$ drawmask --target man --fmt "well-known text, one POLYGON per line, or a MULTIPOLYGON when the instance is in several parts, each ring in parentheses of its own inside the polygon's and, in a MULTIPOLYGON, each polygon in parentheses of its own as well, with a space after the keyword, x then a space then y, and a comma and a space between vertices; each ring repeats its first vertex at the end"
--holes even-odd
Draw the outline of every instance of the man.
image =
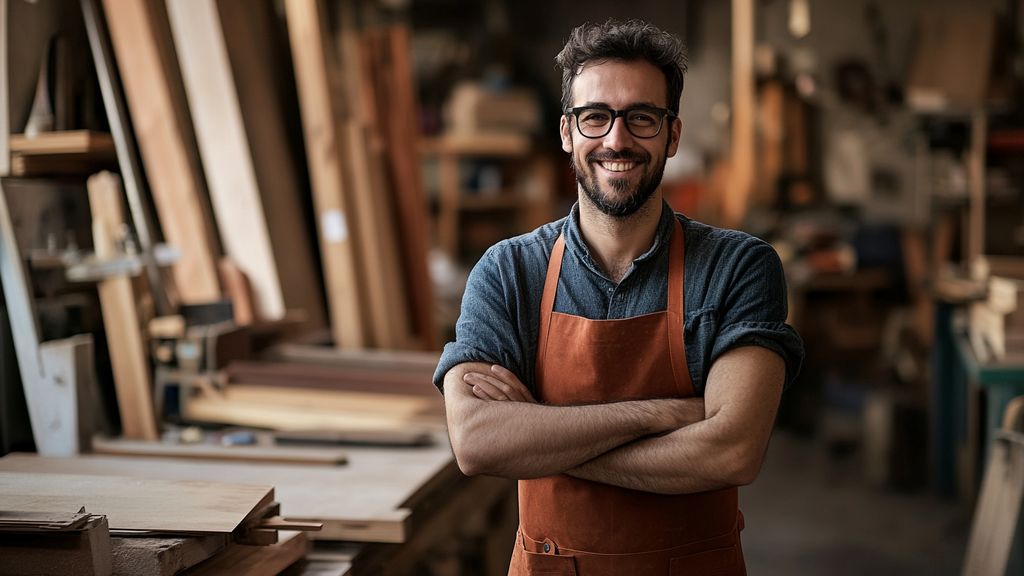
POLYGON ((509 574, 744 574, 739 535, 742 524, 735 487, 753 482, 760 468, 784 384, 795 376, 803 354, 799 337, 786 323, 785 281, 778 257, 768 245, 748 235, 709 227, 672 212, 658 190, 666 158, 676 154, 682 129, 678 114, 685 65, 684 49, 678 39, 642 22, 611 22, 577 27, 556 60, 563 70, 561 140, 577 175, 579 199, 568 217, 493 246, 472 270, 453 342, 446 346, 434 379, 444 393, 452 449, 463 472, 519 479, 520 522, 509 574))

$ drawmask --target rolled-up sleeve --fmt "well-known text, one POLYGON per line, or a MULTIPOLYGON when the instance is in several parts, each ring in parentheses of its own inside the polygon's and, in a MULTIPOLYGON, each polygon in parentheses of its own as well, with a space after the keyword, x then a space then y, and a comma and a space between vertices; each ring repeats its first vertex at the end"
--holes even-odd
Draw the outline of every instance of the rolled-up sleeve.
POLYGON ((499 260, 503 251, 499 244, 487 251, 474 267, 470 274, 461 304, 461 313, 456 325, 456 340, 446 344, 433 377, 433 384, 443 392, 443 380, 448 371, 456 365, 467 362, 480 362, 500 364, 518 374, 521 370, 522 354, 519 341, 516 336, 517 328, 511 316, 511 307, 508 301, 511 281, 503 276, 499 260))
POLYGON ((785 277, 781 262, 771 245, 751 238, 750 246, 744 246, 719 309, 719 328, 711 352, 710 364, 727 351, 736 347, 752 345, 764 347, 779 354, 786 363, 786 386, 792 383, 799 372, 804 354, 803 342, 794 329, 785 322, 787 315, 787 293, 785 277))

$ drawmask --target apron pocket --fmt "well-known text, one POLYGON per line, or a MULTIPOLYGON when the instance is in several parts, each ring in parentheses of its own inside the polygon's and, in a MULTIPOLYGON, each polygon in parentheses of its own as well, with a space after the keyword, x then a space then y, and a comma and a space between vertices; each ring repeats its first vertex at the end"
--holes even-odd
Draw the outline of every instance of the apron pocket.
POLYGON ((745 568, 741 553, 737 545, 715 549, 670 559, 669 576, 745 576, 745 568))

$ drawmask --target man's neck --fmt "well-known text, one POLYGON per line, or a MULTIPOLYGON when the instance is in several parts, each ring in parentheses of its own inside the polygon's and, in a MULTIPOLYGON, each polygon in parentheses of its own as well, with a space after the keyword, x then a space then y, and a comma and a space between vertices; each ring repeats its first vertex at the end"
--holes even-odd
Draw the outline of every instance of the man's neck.
POLYGON ((617 283, 625 276, 634 260, 649 250, 653 243, 660 222, 662 211, 661 193, 655 193, 636 213, 624 218, 620 218, 606 215, 591 203, 584 195, 580 193, 580 230, 594 260, 611 280, 617 283))

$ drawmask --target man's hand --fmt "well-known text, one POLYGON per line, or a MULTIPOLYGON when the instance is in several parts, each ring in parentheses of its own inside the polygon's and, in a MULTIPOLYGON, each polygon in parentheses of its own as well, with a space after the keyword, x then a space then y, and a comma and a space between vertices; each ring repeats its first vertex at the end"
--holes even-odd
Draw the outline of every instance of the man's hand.
POLYGON ((472 388, 473 394, 478 398, 489 401, 508 401, 536 403, 535 399, 527 388, 514 373, 499 365, 495 364, 490 366, 490 370, 486 373, 474 371, 468 372, 463 376, 463 381, 472 388))

